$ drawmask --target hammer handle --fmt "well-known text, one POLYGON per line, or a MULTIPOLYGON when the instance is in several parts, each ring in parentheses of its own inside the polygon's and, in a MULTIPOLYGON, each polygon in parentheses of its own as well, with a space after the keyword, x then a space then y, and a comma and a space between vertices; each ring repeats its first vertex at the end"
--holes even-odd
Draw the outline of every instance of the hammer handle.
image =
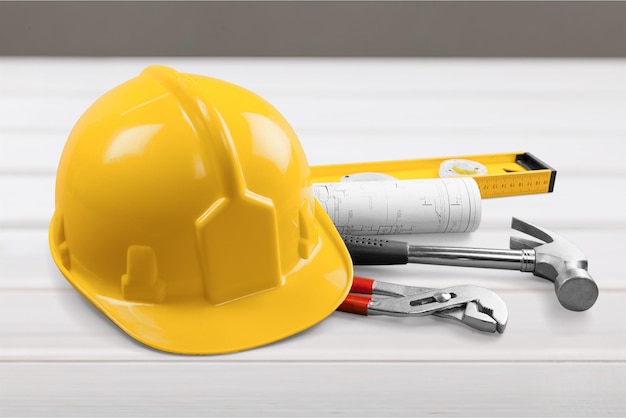
POLYGON ((502 269, 526 271, 533 271, 535 264, 535 252, 531 249, 514 250, 510 249, 497 249, 433 246, 410 245, 405 242, 366 237, 344 236, 343 238, 350 254, 354 265, 385 265, 413 263, 502 269))
POLYGON ((405 242, 393 241, 384 239, 352 236, 343 236, 344 241, 352 259, 353 265, 383 265, 408 264, 409 245, 405 242))
POLYGON ((531 249, 514 250, 508 249, 471 248, 459 247, 431 246, 424 246, 410 245, 409 250, 408 261, 412 263, 487 268, 501 269, 525 271, 533 271, 535 263, 535 251, 531 249))

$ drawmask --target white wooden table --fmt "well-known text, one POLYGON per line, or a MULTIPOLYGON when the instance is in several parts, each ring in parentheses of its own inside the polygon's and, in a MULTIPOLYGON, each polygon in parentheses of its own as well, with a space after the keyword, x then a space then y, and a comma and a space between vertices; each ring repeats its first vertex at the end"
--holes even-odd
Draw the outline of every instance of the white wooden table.
POLYGON ((626 415, 626 279, 622 263, 626 258, 626 60, 526 60, 192 59, 0 59, 0 416, 190 416, 383 416, 626 415), (318 164, 525 151, 532 152, 558 170, 554 193, 484 200, 481 227, 473 234, 407 236, 414 243, 507 247, 512 215, 555 230, 576 243, 589 258, 590 271, 600 286, 600 296, 594 308, 582 313, 566 311, 558 303, 551 283, 526 273, 441 266, 405 266, 356 268, 358 274, 385 280, 438 288, 467 282, 495 290, 509 306, 510 322, 504 335, 484 334, 439 318, 362 317, 338 312, 308 331, 269 346, 231 355, 191 357, 156 352, 130 339, 73 290, 50 260, 46 230, 53 211, 55 169, 69 130, 88 105, 106 90, 138 74, 143 67, 155 63, 170 65, 181 71, 210 75, 245 86, 272 102, 295 127, 311 164, 318 164))

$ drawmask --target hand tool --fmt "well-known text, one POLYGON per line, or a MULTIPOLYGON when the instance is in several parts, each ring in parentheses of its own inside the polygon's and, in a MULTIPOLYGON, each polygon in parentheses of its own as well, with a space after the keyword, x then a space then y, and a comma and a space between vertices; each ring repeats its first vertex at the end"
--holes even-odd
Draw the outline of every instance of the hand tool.
POLYGON ((504 332, 508 318, 508 310, 501 298, 492 291, 478 286, 464 285, 440 289, 399 285, 355 276, 352 286, 351 292, 337 310, 364 315, 417 316, 434 315, 459 321, 475 329, 485 332, 504 332), (353 293, 390 296, 382 297, 358 295, 353 293))
POLYGON ((493 249, 411 245, 405 242, 363 237, 344 236, 344 240, 351 255, 354 264, 382 265, 414 263, 506 269, 530 272, 537 276, 553 281, 558 299, 562 306, 572 311, 583 311, 589 309, 596 301, 599 293, 597 285, 587 270, 588 262, 584 255, 575 245, 553 232, 513 217, 511 228, 542 240, 542 242, 516 237, 510 239, 510 249, 493 249))
POLYGON ((452 173, 459 175, 470 175, 477 183, 482 198, 489 198, 553 192, 557 171, 530 153, 522 152, 520 153, 489 154, 462 156, 451 156, 435 158, 355 163, 311 166, 312 179, 314 183, 338 182, 347 176, 363 178, 364 174, 378 173, 388 176, 387 180, 402 180, 429 179, 447 177, 452 173), (471 167, 478 168, 475 172, 471 167))

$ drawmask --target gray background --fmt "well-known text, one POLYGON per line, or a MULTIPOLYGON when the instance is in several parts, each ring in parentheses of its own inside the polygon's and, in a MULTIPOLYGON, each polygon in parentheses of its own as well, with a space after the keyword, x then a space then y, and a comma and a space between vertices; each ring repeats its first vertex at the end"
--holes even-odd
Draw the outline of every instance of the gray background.
POLYGON ((35 56, 269 56, 464 57, 626 57, 626 3, 618 2, 273 2, 212 2, 0 2, 0 55, 35 56))

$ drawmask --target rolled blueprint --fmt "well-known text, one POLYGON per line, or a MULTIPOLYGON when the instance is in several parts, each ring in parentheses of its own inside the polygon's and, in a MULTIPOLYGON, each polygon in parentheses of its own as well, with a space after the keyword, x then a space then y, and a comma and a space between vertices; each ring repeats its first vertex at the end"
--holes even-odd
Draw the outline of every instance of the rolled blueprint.
POLYGON ((420 233, 453 233, 474 231, 479 226, 481 215, 481 196, 476 181, 470 177, 432 179, 379 181, 345 181, 329 183, 314 183, 314 194, 330 217, 340 233, 354 235, 384 235, 420 233))

